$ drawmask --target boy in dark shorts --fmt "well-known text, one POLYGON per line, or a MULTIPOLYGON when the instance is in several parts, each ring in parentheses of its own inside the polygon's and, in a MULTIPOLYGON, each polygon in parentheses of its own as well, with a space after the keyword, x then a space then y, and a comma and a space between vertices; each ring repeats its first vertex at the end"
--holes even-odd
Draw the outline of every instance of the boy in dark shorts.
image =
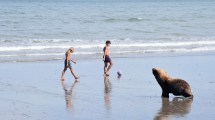
POLYGON ((106 44, 103 50, 104 53, 103 54, 104 68, 104 76, 109 76, 109 74, 108 73, 111 68, 113 64, 111 59, 109 55, 109 48, 111 43, 108 39, 106 42, 106 44))
POLYGON ((75 75, 74 71, 71 65, 71 61, 76 64, 76 62, 75 61, 71 59, 71 55, 74 51, 74 48, 72 47, 68 50, 67 51, 65 54, 66 57, 64 63, 64 68, 62 72, 61 80, 64 81, 65 80, 64 75, 67 69, 68 68, 69 68, 72 74, 76 80, 76 82, 78 78, 79 80, 79 77, 75 75))

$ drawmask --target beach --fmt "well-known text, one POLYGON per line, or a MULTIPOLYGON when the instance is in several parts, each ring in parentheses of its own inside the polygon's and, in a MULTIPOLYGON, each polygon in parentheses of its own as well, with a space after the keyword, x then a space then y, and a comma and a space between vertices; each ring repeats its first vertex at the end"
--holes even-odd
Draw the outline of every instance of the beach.
POLYGON ((198 119, 202 120, 214 120, 215 102, 215 78, 214 74, 215 48, 215 37, 214 33, 215 29, 215 0, 98 0, 0 0, 0 115, 0 120, 89 120, 139 120, 143 119, 150 120, 194 120, 198 119), (184 79, 190 84, 194 99, 185 99, 181 97, 176 97, 171 94, 169 98, 161 98, 162 90, 152 73, 152 68, 162 68, 168 73, 170 77, 184 79), (65 76, 66 80, 61 82, 61 74, 64 66, 65 52, 72 47, 74 48, 71 60, 77 60, 77 64, 71 64, 75 71, 80 77, 80 83, 75 81, 69 70, 67 70, 65 76), (104 47, 107 40, 111 41, 110 50, 110 56, 113 62, 109 77, 104 77, 103 68, 104 64, 102 59, 104 47), (119 71, 123 74, 121 77, 116 76, 119 71))
POLYGON ((103 76, 103 61, 100 59, 79 59, 76 65, 72 65, 76 72, 81 77, 79 82, 74 83, 74 79, 69 71, 67 71, 65 76, 66 80, 61 82, 60 78, 63 67, 63 60, 34 62, 14 62, 0 63, 0 113, 1 119, 8 120, 67 120, 71 119, 75 120, 92 119, 121 119, 128 120, 133 119, 137 120, 142 119, 152 119, 159 120, 163 119, 180 120, 193 120, 197 119, 212 120, 214 119, 214 107, 215 103, 214 84, 215 84, 213 70, 214 72, 214 67, 215 55, 179 55, 177 56, 156 56, 126 57, 119 57, 113 58, 114 65, 109 77, 105 78, 103 76), (152 74, 152 68, 159 67, 167 71, 171 77, 181 78, 187 81, 190 85, 194 96, 193 100, 174 97, 172 94, 169 98, 161 99, 161 89, 157 82, 152 74), (121 78, 118 78, 116 73, 120 70, 122 74, 121 78))

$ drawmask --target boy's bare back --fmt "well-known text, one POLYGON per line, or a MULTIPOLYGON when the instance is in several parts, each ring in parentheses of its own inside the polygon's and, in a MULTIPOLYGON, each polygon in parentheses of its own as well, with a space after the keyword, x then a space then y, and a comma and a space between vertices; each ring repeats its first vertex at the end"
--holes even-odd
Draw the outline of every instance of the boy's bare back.
POLYGON ((65 54, 66 56, 66 60, 69 61, 71 60, 71 53, 69 49, 65 54))
POLYGON ((109 55, 109 48, 110 47, 106 46, 104 48, 104 55, 109 55))

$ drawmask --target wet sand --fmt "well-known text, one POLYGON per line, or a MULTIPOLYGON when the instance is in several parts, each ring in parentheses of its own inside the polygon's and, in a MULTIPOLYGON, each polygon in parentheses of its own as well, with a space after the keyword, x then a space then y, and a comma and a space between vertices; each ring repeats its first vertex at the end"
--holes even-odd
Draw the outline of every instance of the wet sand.
POLYGON ((67 120, 71 119, 76 120, 91 119, 95 120, 108 119, 138 120, 142 119, 169 120, 191 119, 196 120, 196 119, 213 120, 215 111, 215 77, 214 73, 215 59, 215 55, 210 55, 206 56, 188 56, 166 57, 149 57, 127 58, 113 58, 114 64, 113 68, 110 73, 110 77, 103 78, 103 63, 101 59, 95 59, 79 60, 77 64, 73 66, 76 72, 81 77, 80 82, 75 82, 69 71, 66 72, 66 81, 61 83, 60 78, 61 72, 63 68, 63 60, 56 61, 34 62, 6 63, 0 63, 0 115, 2 120, 67 120), (160 67, 167 71, 171 77, 178 77, 186 80, 191 86, 194 96, 193 100, 178 98, 171 95, 169 99, 161 99, 161 89, 154 78, 151 71, 152 67, 160 67), (123 74, 121 78, 117 78, 117 70, 121 70, 123 74))

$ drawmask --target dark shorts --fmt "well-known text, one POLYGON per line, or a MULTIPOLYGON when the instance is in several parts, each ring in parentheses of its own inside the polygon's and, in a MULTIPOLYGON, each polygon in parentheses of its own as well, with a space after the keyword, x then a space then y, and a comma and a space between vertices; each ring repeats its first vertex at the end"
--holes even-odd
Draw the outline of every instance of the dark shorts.
POLYGON ((65 63, 64 61, 65 68, 68 68, 72 67, 71 64, 71 62, 66 60, 65 59, 65 63))
POLYGON ((104 62, 106 63, 111 62, 111 58, 107 55, 106 57, 105 55, 105 61, 104 62))

